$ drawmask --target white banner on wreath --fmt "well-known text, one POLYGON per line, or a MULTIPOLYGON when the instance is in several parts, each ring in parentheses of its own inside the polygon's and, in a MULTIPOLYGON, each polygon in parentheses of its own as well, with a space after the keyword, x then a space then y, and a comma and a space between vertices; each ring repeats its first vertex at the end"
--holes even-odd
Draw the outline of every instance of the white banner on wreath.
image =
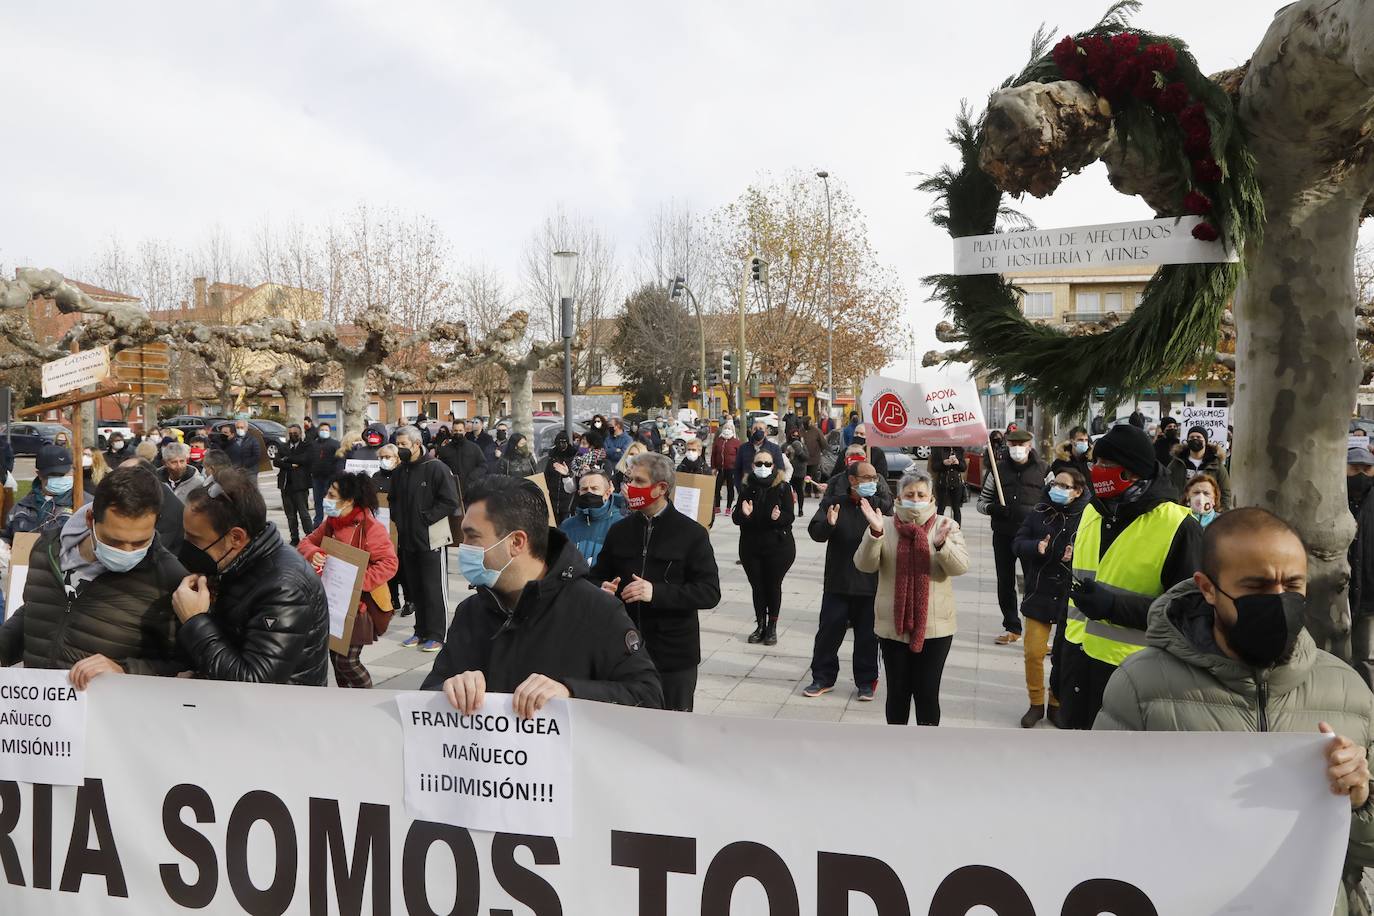
POLYGON ((977 384, 966 376, 942 370, 926 369, 912 382, 879 376, 869 376, 863 383, 861 399, 869 444, 879 446, 972 446, 987 443, 989 434, 984 418, 977 384))
POLYGON ((1181 217, 1061 228, 1035 229, 958 238, 954 239, 954 273, 964 275, 1015 272, 1073 272, 1088 268, 1122 268, 1170 264, 1233 262, 1238 258, 1219 241, 1201 241, 1192 237, 1191 232, 1202 220, 1200 216, 1181 217))
POLYGON ((105 676, 91 686, 85 786, 46 789, 0 781, 0 913, 25 914, 380 913, 690 914, 894 914, 1037 913, 1189 914, 1238 913, 1330 916, 1348 836, 1350 804, 1327 788, 1321 736, 1289 734, 1094 733, 873 726, 712 717, 575 702, 572 835, 563 838, 487 833, 405 815, 401 729, 395 693, 105 676), (1029 792, 988 791, 1006 784, 1010 766, 1029 792))

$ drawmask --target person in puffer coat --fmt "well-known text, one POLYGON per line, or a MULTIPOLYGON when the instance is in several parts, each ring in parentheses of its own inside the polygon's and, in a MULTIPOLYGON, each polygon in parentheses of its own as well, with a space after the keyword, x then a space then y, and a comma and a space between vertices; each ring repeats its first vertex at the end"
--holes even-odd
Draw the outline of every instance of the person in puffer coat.
POLYGON ((329 666, 329 614, 323 587, 308 563, 280 535, 275 525, 266 521, 266 508, 254 478, 237 468, 219 471, 209 485, 191 492, 184 514, 185 541, 179 558, 190 573, 173 594, 173 608, 182 623, 177 640, 199 676, 211 680, 325 686, 329 666))
POLYGON ((187 572, 163 546, 155 530, 161 501, 175 499, 149 470, 139 467, 119 468, 102 479, 92 504, 82 506, 61 526, 48 529, 32 549, 22 605, 0 626, 0 666, 21 662, 29 669, 72 669, 72 684, 83 690, 91 677, 105 672, 169 676, 187 668, 177 652, 177 622, 170 599, 187 572))
POLYGON ((1022 728, 1032 728, 1047 715, 1053 725, 1058 725, 1059 691, 1052 666, 1047 708, 1043 665, 1052 627, 1054 631, 1053 667, 1063 649, 1063 636, 1072 571, 1073 543, 1085 508, 1090 504, 1093 495, 1086 479, 1074 468, 1059 470, 1046 492, 1047 498, 1023 522, 1013 542, 1014 552, 1024 565, 1026 593, 1020 609, 1025 623, 1024 655, 1026 683, 1030 707, 1021 720, 1022 728))
POLYGON ((1370 800, 1367 757, 1373 736, 1374 695, 1351 667, 1317 647, 1305 629, 1307 557, 1302 540, 1287 523, 1265 510, 1251 507, 1226 512, 1205 530, 1202 571, 1163 594, 1151 605, 1147 637, 1150 646, 1126 659, 1109 681, 1094 729, 1146 731, 1270 731, 1335 733, 1326 746, 1325 772, 1334 792, 1350 796, 1352 813, 1343 878, 1333 913, 1369 913, 1361 883, 1363 868, 1374 866, 1374 802, 1370 800))

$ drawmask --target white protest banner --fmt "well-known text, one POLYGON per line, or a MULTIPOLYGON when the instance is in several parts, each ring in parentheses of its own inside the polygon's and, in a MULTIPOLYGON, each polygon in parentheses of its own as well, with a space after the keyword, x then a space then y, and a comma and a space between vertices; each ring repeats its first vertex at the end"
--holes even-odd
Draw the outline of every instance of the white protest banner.
POLYGON ((1223 444, 1227 442, 1228 427, 1230 423, 1230 408, 1196 407, 1183 407, 1178 417, 1181 431, 1185 436, 1189 429, 1198 426, 1207 428, 1209 441, 1223 444))
POLYGON ((441 692, 397 694, 404 740, 404 795, 407 814, 416 818, 480 830, 559 837, 573 835, 572 737, 569 704, 562 700, 550 701, 540 713, 528 720, 517 718, 510 694, 487 694, 482 710, 471 716, 460 715, 441 692))
POLYGON ((1372 445, 1368 436, 1354 435, 1353 434, 1348 437, 1348 449, 1359 448, 1369 449, 1372 445))
POLYGON ((1220 241, 1204 242, 1192 237, 1191 232, 1204 218, 1194 216, 1049 229, 1032 229, 954 239, 954 273, 963 275, 1031 271, 1062 271, 1088 267, 1113 267, 1128 268, 1151 265, 1229 262, 1238 259, 1220 241))
POLYGON ((517 913, 613 916, 754 914, 963 916, 976 912, 1023 916, 1243 913, 1330 916, 1350 833, 1350 802, 1329 792, 1321 735, 1113 733, 897 727, 690 715, 574 701, 573 833, 567 838, 481 832, 405 815, 402 736, 394 693, 135 677, 100 677, 91 685, 86 784, 49 790, 0 781, 0 912, 37 916, 215 913, 517 913), (788 760, 863 762, 856 778, 837 778, 833 766, 778 766, 788 760), (1024 785, 1063 788, 1009 795, 987 789, 1005 783, 1009 760, 1024 785))
POLYGON ((109 351, 107 345, 93 349, 80 351, 69 356, 45 363, 41 366, 41 388, 43 398, 51 397, 101 382, 109 377, 110 369, 109 351))
POLYGON ((380 460, 354 459, 345 459, 345 473, 358 474, 365 474, 370 476, 380 470, 380 460))
POLYGON ((0 779, 55 785, 79 785, 84 781, 87 714, 87 696, 70 685, 66 670, 0 668, 0 779))
POLYGON ((937 371, 924 371, 914 383, 872 375, 864 381, 861 398, 869 445, 888 446, 918 445, 942 446, 987 444, 988 434, 976 384, 968 378, 937 371))

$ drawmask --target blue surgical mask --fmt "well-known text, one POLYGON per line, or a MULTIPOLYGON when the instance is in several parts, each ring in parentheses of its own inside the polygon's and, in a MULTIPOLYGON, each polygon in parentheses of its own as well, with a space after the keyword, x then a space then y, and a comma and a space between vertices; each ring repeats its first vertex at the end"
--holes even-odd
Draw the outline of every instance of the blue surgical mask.
POLYGON ((48 493, 54 496, 58 496, 65 495, 72 490, 74 481, 71 476, 54 476, 48 478, 44 483, 43 489, 48 493))
POLYGON ((1197 519, 1202 527, 1205 528, 1213 522, 1217 516, 1215 510, 1204 513, 1192 512, 1193 516, 1197 519))
POLYGON ((322 501, 323 514, 332 518, 336 518, 340 516, 338 505, 338 500, 326 497, 322 501))
POLYGON ((858 483, 857 490, 858 494, 862 497, 871 497, 877 494, 877 482, 871 481, 858 483))
POLYGON ((900 507, 904 509, 922 512, 929 508, 931 504, 929 501, 921 501, 902 499, 900 501, 900 507))
POLYGON ((328 429, 321 429, 318 434, 319 438, 325 440, 329 439, 331 435, 331 431, 328 429))
POLYGON ((95 558, 109 571, 115 573, 125 573, 135 568, 145 557, 151 546, 151 542, 140 549, 129 551, 118 549, 105 544, 92 531, 95 558))
POLYGON ((1050 500, 1059 505, 1066 505, 1070 503, 1072 498, 1071 494, 1071 490, 1059 486, 1055 486, 1050 489, 1049 494, 1050 500))
MULTIPOLYGON (((500 570, 494 570, 485 566, 485 553, 492 548, 484 549, 477 545, 459 544, 458 555, 460 572, 469 583, 476 587, 493 587, 506 567, 513 561, 513 556, 500 570)), ((510 537, 509 534, 492 546, 496 546, 510 537)))
POLYGON ((1076 455, 1085 455, 1090 446, 1090 443, 1086 441, 1075 441, 1073 444, 1073 450, 1076 455))

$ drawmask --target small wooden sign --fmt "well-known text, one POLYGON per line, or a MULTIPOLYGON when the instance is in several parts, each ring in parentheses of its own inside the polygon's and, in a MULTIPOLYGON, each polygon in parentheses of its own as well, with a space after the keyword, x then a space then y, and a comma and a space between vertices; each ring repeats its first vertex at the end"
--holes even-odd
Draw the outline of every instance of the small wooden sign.
POLYGON ((704 527, 710 527, 714 513, 714 498, 716 478, 714 476, 686 473, 677 473, 675 479, 675 488, 672 495, 672 502, 677 510, 695 519, 704 527))

